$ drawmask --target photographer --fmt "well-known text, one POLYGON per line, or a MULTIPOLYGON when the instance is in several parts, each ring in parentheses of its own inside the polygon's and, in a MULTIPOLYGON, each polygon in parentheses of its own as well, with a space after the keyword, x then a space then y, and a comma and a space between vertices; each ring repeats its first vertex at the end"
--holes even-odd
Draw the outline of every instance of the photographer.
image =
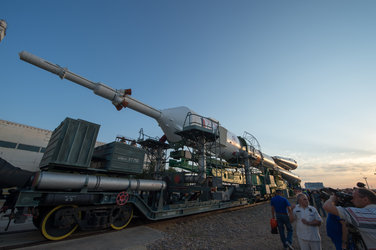
POLYGON ((339 216, 339 217, 355 227, 359 232, 365 244, 368 249, 376 249, 376 194, 372 191, 365 188, 356 188, 353 192, 353 197, 352 201, 355 207, 343 207, 335 205, 337 198, 335 195, 331 195, 329 199, 324 203, 324 209, 329 213, 339 216))

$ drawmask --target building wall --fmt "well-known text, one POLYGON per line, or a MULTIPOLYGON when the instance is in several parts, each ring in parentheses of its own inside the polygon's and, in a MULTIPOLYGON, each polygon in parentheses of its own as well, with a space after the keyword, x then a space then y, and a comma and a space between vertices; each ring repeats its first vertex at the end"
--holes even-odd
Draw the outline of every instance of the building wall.
POLYGON ((306 182, 305 184, 305 188, 308 189, 316 189, 316 190, 324 188, 324 186, 322 182, 306 182))
POLYGON ((52 131, 47 130, 25 125, 3 120, 0 120, 0 157, 1 157, 15 166, 26 170, 35 171, 39 168, 39 164, 52 133, 52 131))

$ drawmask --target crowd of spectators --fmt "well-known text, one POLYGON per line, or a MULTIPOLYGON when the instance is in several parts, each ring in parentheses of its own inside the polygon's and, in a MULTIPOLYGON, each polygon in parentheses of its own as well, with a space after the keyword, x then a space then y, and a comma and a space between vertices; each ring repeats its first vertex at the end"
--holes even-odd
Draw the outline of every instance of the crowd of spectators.
POLYGON ((347 249, 376 249, 376 194, 373 190, 367 189, 363 183, 358 183, 356 187, 352 189, 336 190, 329 194, 325 191, 321 190, 317 190, 297 189, 295 193, 297 197, 297 204, 292 205, 282 196, 282 192, 277 192, 275 197, 271 200, 272 212, 272 217, 277 219, 281 240, 284 248, 292 249, 292 230, 291 222, 296 222, 296 232, 300 248, 310 250, 321 249, 321 238, 319 232, 319 228, 323 220, 322 218, 326 218, 326 229, 327 235, 332 241, 336 250, 347 249), (342 201, 344 195, 352 200, 346 203, 342 201), (285 227, 287 230, 287 237, 285 234, 285 227))

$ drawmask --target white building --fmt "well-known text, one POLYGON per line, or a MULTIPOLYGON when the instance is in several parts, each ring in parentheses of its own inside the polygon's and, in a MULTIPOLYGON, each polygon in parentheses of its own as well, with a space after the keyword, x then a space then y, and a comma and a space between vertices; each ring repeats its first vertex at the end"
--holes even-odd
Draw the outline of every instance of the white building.
POLYGON ((305 188, 307 189, 314 190, 318 190, 324 188, 324 186, 322 182, 306 182, 305 184, 305 188))
POLYGON ((52 133, 52 131, 25 125, 3 120, 0 120, 0 157, 17 167, 31 171, 35 171, 39 169, 39 165, 52 133))
MULTIPOLYGON (((0 119, 0 157, 16 167, 31 171, 35 171, 39 170, 39 165, 47 146, 53 131, 38 128, 22 124, 20 124, 0 119)), ((96 142, 96 146, 103 145, 103 142, 96 142)))

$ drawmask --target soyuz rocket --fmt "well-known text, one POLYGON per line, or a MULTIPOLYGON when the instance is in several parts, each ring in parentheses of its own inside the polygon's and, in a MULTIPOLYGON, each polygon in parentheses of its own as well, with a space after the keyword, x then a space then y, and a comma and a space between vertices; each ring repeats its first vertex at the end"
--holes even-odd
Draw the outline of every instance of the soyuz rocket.
MULTIPOLYGON (((199 115, 187 107, 182 106, 168 109, 159 110, 141 102, 131 97, 131 89, 125 89, 116 90, 100 82, 93 82, 71 72, 67 69, 47 61, 32 54, 25 51, 19 53, 20 59, 43 69, 57 75, 62 79, 67 79, 82 86, 92 90, 95 94, 111 101, 114 106, 119 110, 123 108, 129 108, 152 118, 156 120, 167 138, 168 142, 172 143, 181 141, 181 137, 177 133, 183 130, 185 121, 188 114, 199 115)), ((290 171, 297 168, 297 162, 293 159, 277 156, 270 156, 256 149, 247 143, 247 141, 237 136, 218 124, 214 119, 208 118, 204 118, 201 122, 208 126, 213 127, 218 126, 220 134, 219 144, 221 149, 221 157, 226 160, 230 160, 239 155, 245 155, 248 157, 252 157, 254 166, 261 164, 266 168, 278 171, 284 179, 291 183, 299 183, 301 179, 290 171)))

